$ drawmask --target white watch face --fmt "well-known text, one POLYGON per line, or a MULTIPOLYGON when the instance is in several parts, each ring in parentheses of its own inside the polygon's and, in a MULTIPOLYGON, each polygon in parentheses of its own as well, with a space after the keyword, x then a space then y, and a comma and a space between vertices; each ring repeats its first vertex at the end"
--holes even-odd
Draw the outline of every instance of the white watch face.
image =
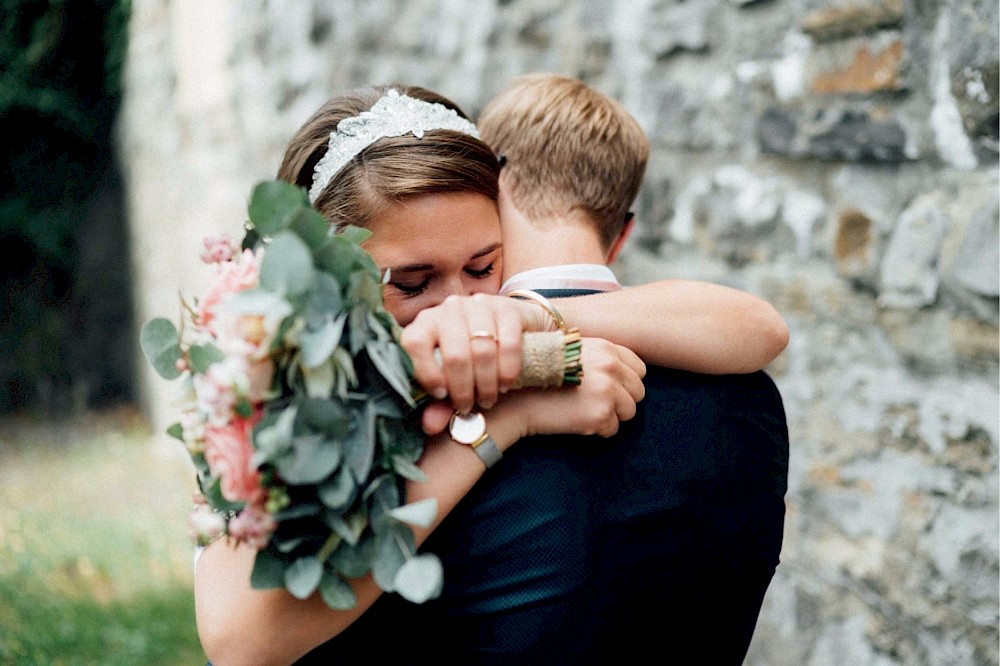
POLYGON ((456 414, 452 417, 449 428, 449 431, 453 439, 464 444, 471 444, 481 437, 485 432, 485 418, 482 413, 474 412, 464 415, 456 414))

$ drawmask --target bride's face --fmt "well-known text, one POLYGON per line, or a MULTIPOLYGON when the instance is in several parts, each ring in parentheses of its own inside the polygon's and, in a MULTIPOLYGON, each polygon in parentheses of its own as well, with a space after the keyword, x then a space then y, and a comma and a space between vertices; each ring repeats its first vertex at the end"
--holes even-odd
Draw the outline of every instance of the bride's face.
POLYGON ((500 227, 497 207, 494 201, 483 195, 472 193, 425 194, 406 199, 375 218, 368 227, 374 235, 364 244, 381 270, 390 270, 389 282, 385 290, 385 307, 403 326, 412 321, 421 310, 438 304, 450 295, 469 295, 475 293, 497 293, 501 284, 502 260, 500 227))

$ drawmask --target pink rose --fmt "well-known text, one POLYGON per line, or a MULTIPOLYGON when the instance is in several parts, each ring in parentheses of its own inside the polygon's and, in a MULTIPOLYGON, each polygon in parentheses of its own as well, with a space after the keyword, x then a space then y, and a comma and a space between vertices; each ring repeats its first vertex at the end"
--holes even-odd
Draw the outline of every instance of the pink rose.
POLYGON ((204 455, 212 475, 219 478, 221 491, 224 498, 233 502, 243 501, 251 503, 262 501, 264 492, 260 484, 260 475, 252 462, 253 452, 251 441, 252 428, 261 419, 261 411, 256 411, 248 418, 234 417, 231 422, 223 426, 209 425, 205 427, 204 436, 205 446, 204 455))
POLYGON ((198 303, 196 323, 198 327, 214 335, 213 321, 218 307, 227 297, 257 286, 259 275, 259 260, 248 248, 236 260, 220 263, 216 279, 202 296, 198 303))

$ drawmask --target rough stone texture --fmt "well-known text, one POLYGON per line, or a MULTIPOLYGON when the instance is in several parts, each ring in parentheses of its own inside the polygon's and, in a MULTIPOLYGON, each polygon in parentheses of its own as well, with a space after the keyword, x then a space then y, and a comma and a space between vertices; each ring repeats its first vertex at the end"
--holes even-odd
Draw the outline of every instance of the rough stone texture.
MULTIPOLYGON (((985 664, 998 662, 998 321, 1000 317, 997 132, 998 10, 996 0, 631 0, 408 1, 242 0, 208 3, 135 0, 121 147, 128 183, 139 320, 177 312, 177 286, 190 294, 206 274, 195 259, 202 234, 234 229, 243 216, 249 186, 274 174, 286 139, 330 93, 364 82, 399 80, 438 89, 474 113, 515 74, 543 69, 578 76, 622 101, 652 137, 653 154, 637 205, 638 232, 616 268, 627 282, 672 276, 708 280, 755 292, 776 305, 790 325, 790 346, 770 367, 785 400, 793 445, 783 561, 768 592, 747 663, 774 666, 810 664, 985 664)), ((158 426, 172 414, 163 383, 148 379, 147 405, 158 426)))

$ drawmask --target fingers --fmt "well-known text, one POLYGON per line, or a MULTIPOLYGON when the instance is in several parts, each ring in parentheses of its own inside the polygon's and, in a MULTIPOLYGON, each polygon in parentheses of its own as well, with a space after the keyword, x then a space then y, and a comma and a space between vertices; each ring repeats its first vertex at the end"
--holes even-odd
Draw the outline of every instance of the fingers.
POLYGON ((429 435, 435 435, 444 431, 447 426, 453 411, 452 406, 447 402, 437 401, 427 405, 421 416, 422 427, 425 433, 429 435))
POLYGON ((469 411, 477 404, 486 410, 494 405, 500 393, 508 390, 520 375, 522 318, 517 305, 512 299, 478 294, 470 297, 451 296, 437 306, 423 311, 403 331, 402 344, 413 360, 415 380, 436 398, 449 397, 457 411, 469 411))

